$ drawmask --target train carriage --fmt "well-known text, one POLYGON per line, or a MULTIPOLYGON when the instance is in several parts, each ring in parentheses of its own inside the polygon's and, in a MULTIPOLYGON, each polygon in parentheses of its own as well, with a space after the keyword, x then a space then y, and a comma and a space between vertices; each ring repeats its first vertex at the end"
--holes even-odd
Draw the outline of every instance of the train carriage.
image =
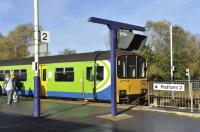
MULTIPOLYGON (((40 58, 40 63, 39 67, 40 71, 41 87, 41 95, 47 97, 56 97, 82 99, 104 100, 109 101, 111 98, 111 80, 110 75, 112 74, 110 68, 110 51, 96 51, 96 52, 65 55, 49 56, 40 58)), ((123 51, 117 50, 116 66, 117 72, 116 76, 117 82, 117 98, 118 102, 123 99, 132 100, 137 97, 141 97, 145 95, 147 91, 146 74, 146 60, 144 56, 140 54, 136 53, 132 51, 123 51)), ((21 86, 20 91, 21 95, 34 95, 34 79, 33 81, 34 74, 31 63, 33 62, 33 58, 24 58, 26 59, 10 60, 4 60, 0 61, 0 85, 2 86, 5 74, 16 74, 23 85, 21 86)))

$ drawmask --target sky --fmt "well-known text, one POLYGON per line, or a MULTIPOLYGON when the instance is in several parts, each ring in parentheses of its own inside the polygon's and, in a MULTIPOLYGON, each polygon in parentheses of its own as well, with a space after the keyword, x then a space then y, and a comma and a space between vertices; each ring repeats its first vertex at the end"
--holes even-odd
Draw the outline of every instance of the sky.
MULTIPOLYGON (((198 0, 39 0, 39 23, 45 30, 50 32, 51 34, 50 42, 48 46, 51 55, 56 55, 60 51, 66 48, 74 49, 79 53, 86 52, 90 52, 100 50, 106 50, 108 49, 105 44, 105 37, 108 30, 106 26, 87 22, 88 18, 93 16, 116 21, 123 22, 135 25, 144 26, 147 21, 149 20, 153 21, 166 20, 173 24, 177 24, 181 26, 185 29, 195 34, 200 34, 200 20, 199 16, 200 12, 200 7, 199 9, 200 1, 198 0)), ((18 25, 23 24, 32 23, 33 25, 34 19, 33 4, 34 0, 0 0, 0 32, 6 35, 18 25)))

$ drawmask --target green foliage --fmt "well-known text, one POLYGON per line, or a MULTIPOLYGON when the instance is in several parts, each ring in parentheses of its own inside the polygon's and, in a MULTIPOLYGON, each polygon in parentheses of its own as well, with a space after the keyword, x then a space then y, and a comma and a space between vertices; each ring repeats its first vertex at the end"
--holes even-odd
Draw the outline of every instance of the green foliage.
POLYGON ((14 58, 14 53, 13 55, 14 48, 12 43, 10 39, 9 41, 9 39, 5 37, 1 37, 0 40, 0 57, 1 55, 0 59, 3 60, 11 58, 14 58))
POLYGON ((27 48, 28 46, 33 44, 34 38, 34 29, 33 25, 29 24, 24 24, 26 25, 20 25, 16 26, 14 30, 10 32, 9 32, 8 36, 2 36, 4 35, 0 34, 0 50, 1 60, 3 59, 7 59, 22 58, 30 56, 27 48))
MULTIPOLYGON (((143 53, 147 55, 148 59, 148 77, 151 78, 160 78, 169 79, 170 77, 170 34, 169 32, 170 22, 165 21, 154 22, 149 20, 146 24, 146 28, 148 36, 147 44, 146 45, 142 51, 143 53)), ((200 64, 199 60, 200 54, 199 49, 200 51, 200 40, 199 36, 196 36, 185 30, 182 27, 178 26, 180 28, 176 29, 173 29, 173 64, 175 67, 174 78, 179 79, 184 79, 185 77, 185 68, 189 68, 191 72, 191 76, 196 79, 200 79, 200 69, 199 71, 200 64)))
POLYGON ((8 36, 8 37, 12 42, 15 49, 15 57, 19 58, 23 58, 29 55, 27 48, 28 46, 33 44, 34 38, 34 29, 33 25, 29 24, 25 24, 27 25, 20 25, 15 28, 15 30, 11 31, 8 36))
POLYGON ((65 48, 63 51, 59 51, 59 54, 62 55, 75 54, 76 54, 76 50, 73 50, 69 48, 65 48))

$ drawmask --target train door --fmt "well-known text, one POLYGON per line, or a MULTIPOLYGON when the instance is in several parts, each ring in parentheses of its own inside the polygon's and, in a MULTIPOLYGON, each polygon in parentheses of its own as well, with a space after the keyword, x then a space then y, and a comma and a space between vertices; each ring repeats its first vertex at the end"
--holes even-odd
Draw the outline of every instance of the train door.
POLYGON ((46 73, 47 75, 47 70, 45 65, 40 65, 39 67, 40 71, 40 75, 41 85, 41 96, 47 96, 46 83, 46 75, 47 77, 46 73))
POLYGON ((83 85, 82 85, 83 87, 83 98, 86 99, 94 99, 94 93, 95 95, 94 86, 94 78, 93 74, 94 70, 92 66, 88 66, 84 68, 83 71, 83 79, 82 77, 83 83, 82 81, 83 85))

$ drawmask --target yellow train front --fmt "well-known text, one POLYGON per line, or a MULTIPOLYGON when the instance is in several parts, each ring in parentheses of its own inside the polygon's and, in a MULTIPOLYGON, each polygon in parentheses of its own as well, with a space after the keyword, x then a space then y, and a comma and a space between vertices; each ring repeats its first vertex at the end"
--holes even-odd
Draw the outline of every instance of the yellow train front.
POLYGON ((142 55, 137 53, 131 52, 126 52, 126 54, 118 54, 117 61, 117 101, 120 102, 127 101, 125 102, 130 102, 136 99, 140 99, 138 100, 143 101, 145 100, 145 96, 147 92, 147 62, 145 56, 142 55))

